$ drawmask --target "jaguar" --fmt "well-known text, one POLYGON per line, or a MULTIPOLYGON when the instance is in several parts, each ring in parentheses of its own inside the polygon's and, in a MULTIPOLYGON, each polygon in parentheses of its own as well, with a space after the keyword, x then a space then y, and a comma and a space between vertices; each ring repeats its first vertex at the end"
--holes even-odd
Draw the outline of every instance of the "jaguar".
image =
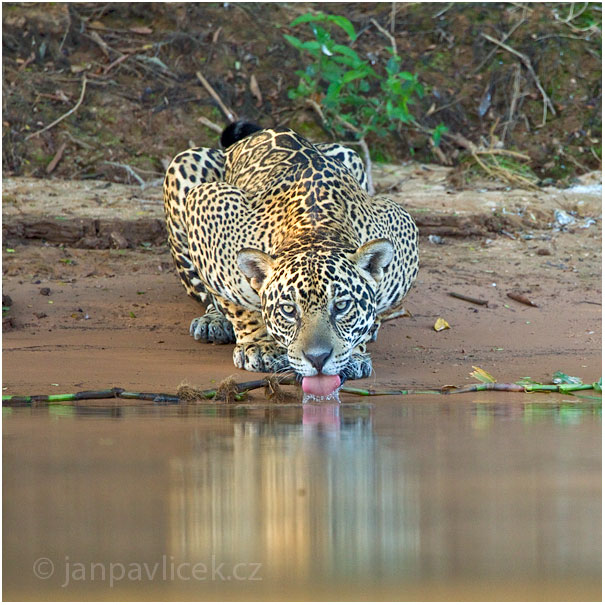
POLYGON ((197 340, 209 343, 235 343, 233 358, 236 367, 256 372, 294 372, 301 380, 304 393, 319 398, 332 396, 346 380, 369 377, 373 367, 365 346, 375 340, 381 323, 405 313, 403 301, 418 273, 418 230, 409 213, 401 205, 383 196, 369 196, 367 175, 358 153, 341 145, 328 143, 313 144, 289 128, 264 128, 243 120, 229 125, 221 135, 222 149, 195 147, 178 154, 169 165, 164 182, 164 203, 169 245, 180 278, 187 292, 205 306, 205 313, 191 321, 190 334, 197 340))

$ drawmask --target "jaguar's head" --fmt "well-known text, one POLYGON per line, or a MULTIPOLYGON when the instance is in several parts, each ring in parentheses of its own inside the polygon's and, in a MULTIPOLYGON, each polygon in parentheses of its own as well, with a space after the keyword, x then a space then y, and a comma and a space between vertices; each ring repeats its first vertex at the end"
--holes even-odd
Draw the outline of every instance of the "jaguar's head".
POLYGON ((369 357, 357 348, 367 342, 376 328, 376 288, 383 275, 383 270, 393 258, 393 246, 387 239, 375 239, 358 248, 345 251, 331 247, 324 249, 320 246, 291 251, 275 258, 259 250, 247 248, 238 253, 238 264, 251 286, 260 295, 263 317, 268 333, 286 349, 290 366, 303 380, 303 390, 316 395, 325 395, 328 388, 338 387, 344 379, 365 377, 372 371, 369 357))

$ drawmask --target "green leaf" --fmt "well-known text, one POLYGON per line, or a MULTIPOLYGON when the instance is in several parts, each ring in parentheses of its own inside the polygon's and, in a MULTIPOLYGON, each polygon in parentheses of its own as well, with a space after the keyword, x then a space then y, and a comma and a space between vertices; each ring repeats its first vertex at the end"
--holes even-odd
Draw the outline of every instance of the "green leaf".
POLYGON ((495 383, 496 381, 494 377, 490 374, 484 370, 476 366, 472 366, 474 371, 470 373, 470 376, 478 380, 482 383, 495 383))
POLYGON ((389 75, 393 75, 397 73, 399 70, 400 62, 399 57, 398 57, 394 55, 389 60, 386 65, 386 70, 389 75))
POLYGON ((358 79, 364 78, 366 75, 365 71, 361 70, 350 70, 343 75, 341 80, 343 84, 345 84, 358 79))
POLYGON ((583 382, 581 378, 568 375, 560 371, 558 371, 553 374, 553 381, 552 379, 553 384, 582 384, 583 382))
POLYGON ((325 22, 331 22, 333 23, 345 31, 351 40, 355 40, 357 36, 353 25, 346 17, 335 15, 327 15, 321 12, 314 15, 310 13, 307 13, 296 18, 290 24, 291 27, 304 23, 325 22))
POLYGON ((352 68, 357 68, 359 64, 357 60, 351 59, 350 57, 339 55, 335 55, 337 56, 332 57, 332 60, 340 64, 345 65, 352 68))
POLYGON ((312 25, 311 27, 314 34, 318 43, 322 45, 326 45, 330 47, 334 45, 334 41, 332 39, 328 31, 320 26, 316 25, 312 25))
POLYGON ((296 48, 301 49, 302 49, 303 42, 299 39, 295 37, 290 35, 284 34, 284 38, 292 45, 296 48))
POLYGON ((449 128, 442 123, 438 124, 433 131, 432 137, 433 143, 437 148, 441 142, 442 136, 444 133, 448 132, 449 128))
POLYGON ((335 44, 332 48, 332 50, 348 57, 359 62, 360 63, 364 63, 364 61, 360 59, 358 55, 354 50, 347 46, 338 44, 335 44))
POLYGON ((318 54, 313 56, 318 56, 321 49, 321 43, 315 40, 311 40, 303 43, 301 47, 302 49, 307 50, 313 54, 316 50, 318 54))
POLYGON ((328 87, 326 94, 326 98, 332 100, 338 97, 341 88, 341 84, 338 82, 332 82, 328 87))
POLYGON ((336 15, 326 15, 327 19, 343 29, 347 34, 352 41, 356 40, 357 35, 353 26, 349 19, 345 17, 336 15))
POLYGON ((417 75, 412 74, 406 71, 403 71, 398 74, 400 78, 400 79, 415 82, 417 82, 417 75))
POLYGON ((593 383, 593 389, 597 392, 601 393, 602 391, 602 376, 597 382, 593 383))
POLYGON ((317 15, 314 15, 310 13, 306 13, 294 19, 290 24, 291 28, 302 23, 306 23, 315 21, 322 20, 324 16, 322 12, 317 15))

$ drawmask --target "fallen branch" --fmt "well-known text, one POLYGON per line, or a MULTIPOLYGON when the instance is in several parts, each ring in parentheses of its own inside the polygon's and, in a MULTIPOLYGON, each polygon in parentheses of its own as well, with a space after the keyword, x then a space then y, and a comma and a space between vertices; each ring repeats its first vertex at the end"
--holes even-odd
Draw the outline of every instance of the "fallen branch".
POLYGON ((82 81, 82 88, 81 93, 79 99, 74 107, 54 121, 45 127, 36 132, 25 137, 26 141, 50 129, 75 112, 79 107, 83 101, 86 88, 87 80, 86 75, 84 75, 82 81))
POLYGON ((459 394, 472 392, 487 391, 525 392, 553 392, 568 393, 581 390, 591 390, 595 387, 591 384, 555 384, 551 385, 539 384, 527 384, 521 385, 513 383, 483 383, 468 385, 461 388, 450 390, 448 394, 459 394))
MULTIPOLYGON (((22 396, 14 395, 2 395, 2 407, 43 407, 53 404, 70 404, 75 401, 107 399, 124 399, 150 402, 152 404, 178 404, 199 403, 210 400, 222 400, 229 404, 246 399, 248 392, 255 389, 264 388, 268 399, 281 402, 284 396, 279 387, 286 385, 299 385, 293 374, 281 376, 268 376, 252 381, 237 383, 231 378, 224 379, 215 389, 200 390, 186 385, 180 387, 177 394, 134 392, 118 387, 94 391, 83 391, 71 394, 22 396)), ((528 392, 549 392, 570 393, 582 390, 601 390, 601 381, 593 384, 541 384, 489 383, 473 384, 453 389, 446 387, 431 389, 403 389, 377 390, 342 386, 339 392, 362 396, 439 395, 445 395, 484 391, 528 392)))

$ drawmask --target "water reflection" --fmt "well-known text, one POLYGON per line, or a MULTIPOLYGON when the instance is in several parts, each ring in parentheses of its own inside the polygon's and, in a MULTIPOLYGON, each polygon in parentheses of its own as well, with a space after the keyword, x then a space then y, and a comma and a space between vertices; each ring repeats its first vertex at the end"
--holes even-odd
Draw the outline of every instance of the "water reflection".
MULTIPOLYGON (((197 440, 194 455, 189 460, 173 460, 171 515, 174 525, 171 548, 186 558, 197 558, 210 551, 229 561, 263 559, 267 575, 295 580, 403 580, 416 577, 438 577, 444 574, 501 575, 504 569, 541 574, 568 574, 571 560, 576 573, 594 571, 600 545, 594 532, 598 516, 598 501, 591 507, 579 494, 586 490, 585 475, 568 476, 568 459, 579 452, 553 434, 553 424, 541 425, 533 438, 520 434, 521 424, 546 416, 560 420, 560 408, 544 405, 542 417, 519 406, 439 406, 439 413, 405 406, 390 410, 388 417, 369 405, 350 406, 306 405, 290 416, 234 421, 232 436, 197 440), (494 422, 505 417, 514 424, 494 430, 494 422), (494 433, 490 441, 472 436, 472 432, 494 433), (575 499, 576 513, 573 519, 566 517, 575 499), (557 490, 548 483, 562 481, 557 490)), ((583 470, 598 470, 598 462, 583 470)))
MULTIPOLYGON (((276 585, 282 587, 281 597, 311 598, 319 585, 329 585, 341 591, 388 585, 402 588, 418 582, 539 582, 579 580, 595 588, 600 583, 600 408, 592 404, 522 403, 477 398, 472 402, 449 401, 283 405, 99 407, 65 406, 4 412, 4 575, 7 592, 25 599, 31 590, 50 589, 31 576, 31 563, 40 556, 77 561, 159 561, 164 555, 175 561, 208 561, 212 557, 228 566, 242 562, 262 564, 262 598, 270 598, 276 585)), ((188 595, 193 586, 171 581, 171 599, 188 595)), ((103 599, 105 585, 90 586, 103 599)))

